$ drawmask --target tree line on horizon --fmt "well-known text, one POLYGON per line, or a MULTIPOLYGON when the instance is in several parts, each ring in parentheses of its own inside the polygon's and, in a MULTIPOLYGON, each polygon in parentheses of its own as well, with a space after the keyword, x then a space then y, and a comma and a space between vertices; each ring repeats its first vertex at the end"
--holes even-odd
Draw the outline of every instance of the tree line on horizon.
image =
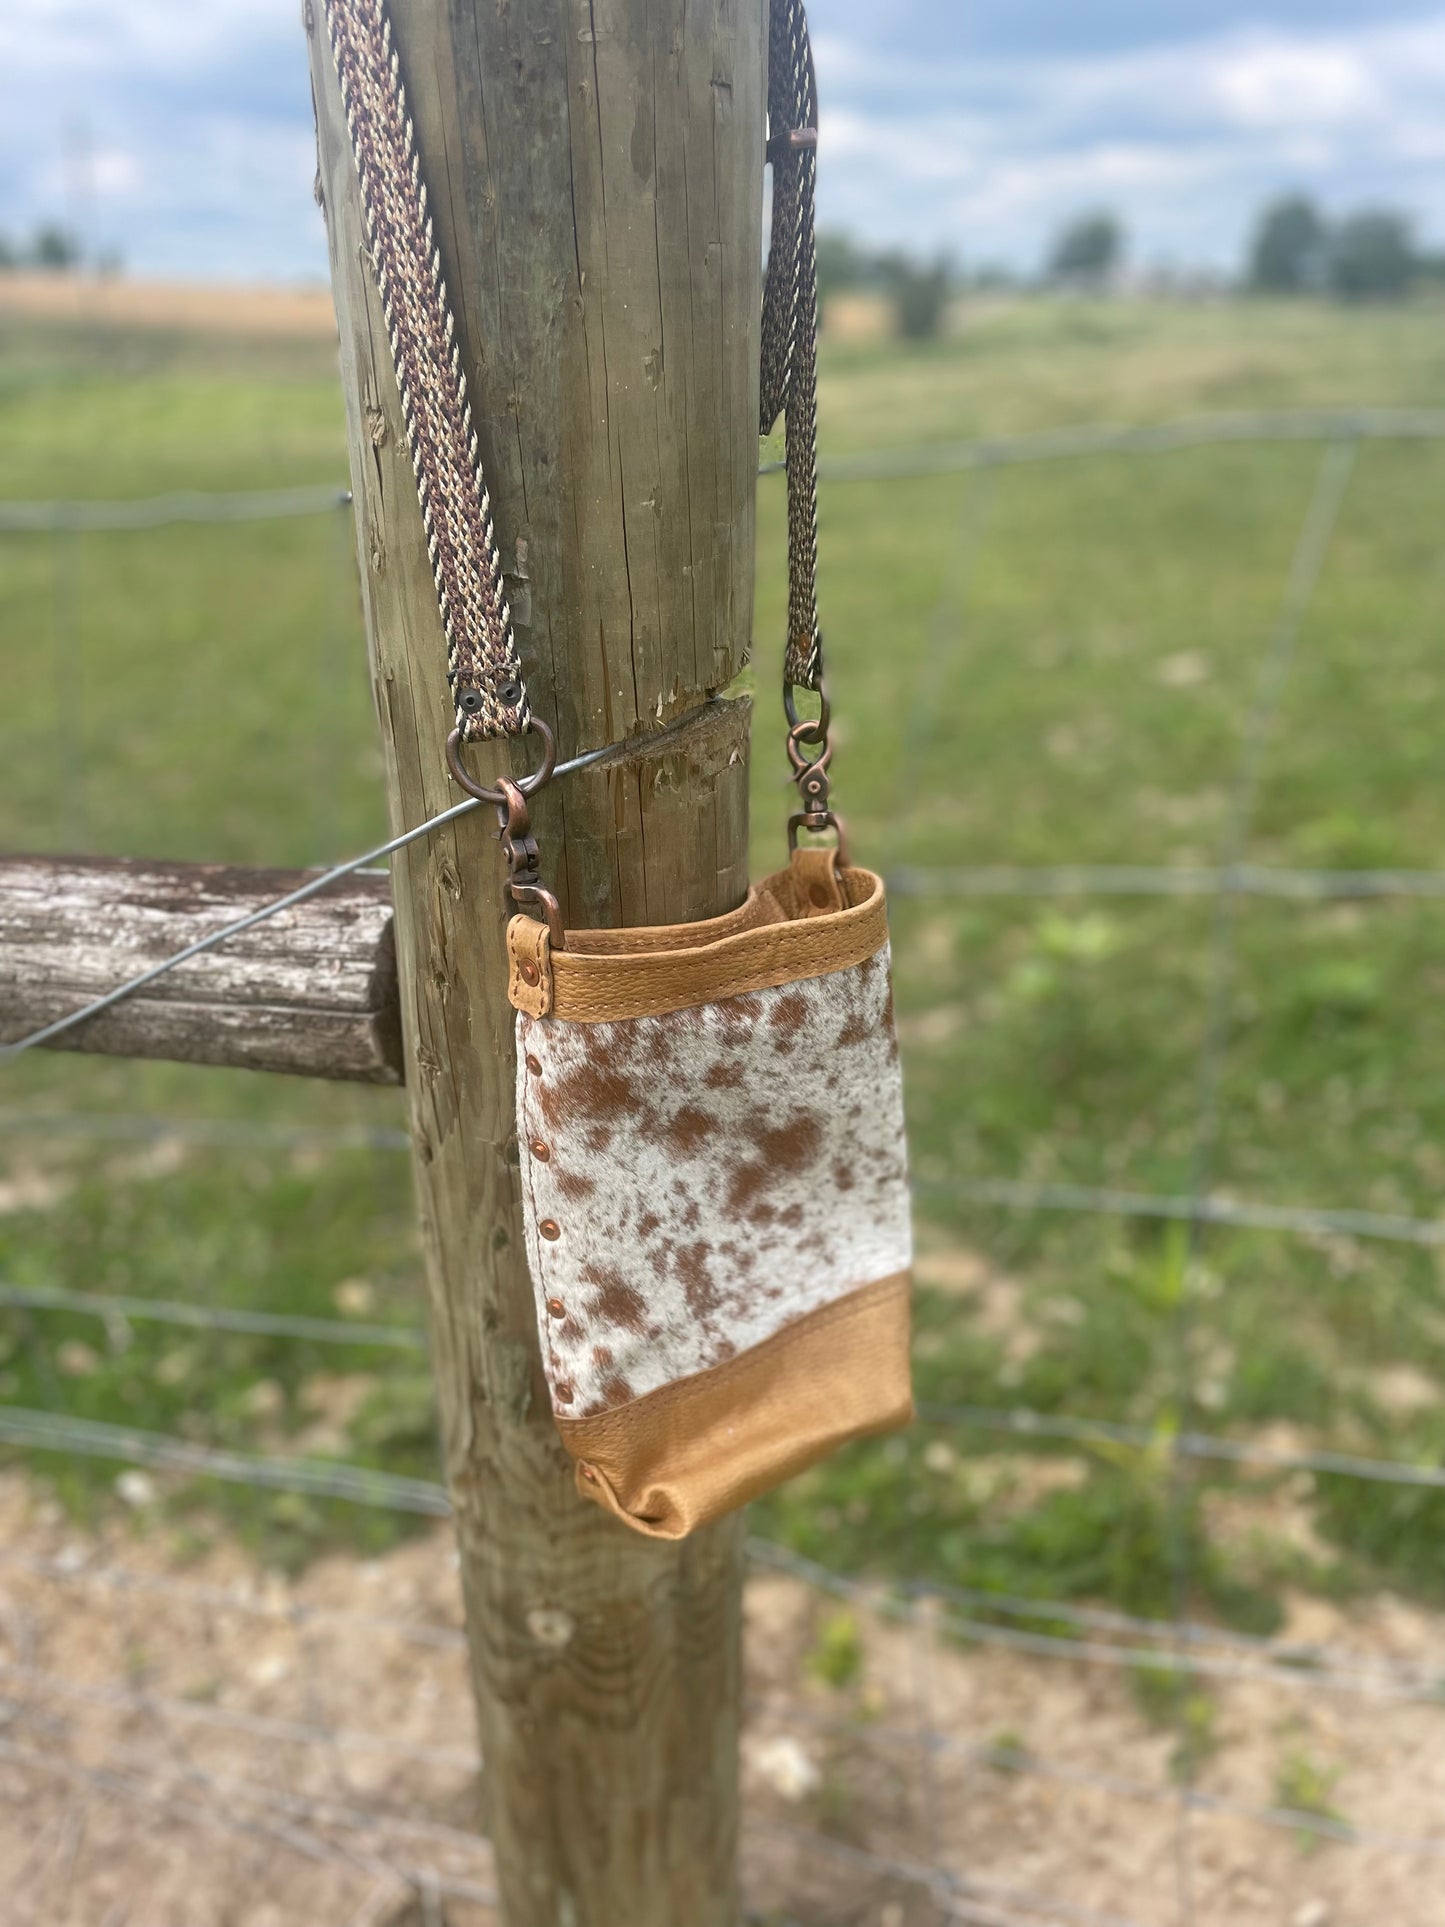
MULTIPOLYGON (((1292 193, 1265 205, 1251 235, 1240 285, 1247 291, 1287 295, 1327 294, 1343 299, 1390 299, 1402 296, 1421 280, 1441 278, 1445 262, 1418 249, 1408 217, 1389 208, 1363 208, 1332 220, 1308 196, 1292 193)), ((1105 210, 1077 217, 1060 232, 1048 257, 1046 278, 1055 284, 1081 280, 1105 284, 1123 268, 1128 242, 1122 221, 1105 210)))
MULTIPOLYGON (((1100 293, 1118 284, 1128 261, 1128 232, 1120 216, 1103 208, 1083 212, 1063 224, 1048 249, 1041 274, 1033 278, 996 266, 963 271, 947 253, 922 260, 902 249, 872 250, 844 232, 824 231, 817 236, 820 301, 851 291, 882 295, 891 303, 899 332, 905 339, 925 339, 940 333, 953 297, 968 290, 1044 288, 1100 293)), ((1445 257, 1419 249, 1408 216, 1387 208, 1364 208, 1332 220, 1305 194, 1287 194, 1265 205, 1255 222, 1237 290, 1266 295, 1327 296, 1350 301, 1400 299, 1424 282, 1445 282, 1445 257)), ((0 232, 0 272, 28 268, 70 273, 88 265, 78 237, 59 223, 41 223, 26 243, 16 243, 0 232)), ((118 256, 92 264, 110 273, 119 270, 118 256)), ((1212 277, 1178 277, 1198 282, 1212 277)))
MULTIPOLYGON (((1250 237, 1236 290, 1261 295, 1330 297, 1350 301, 1400 299, 1422 283, 1445 281, 1445 259, 1420 249, 1407 216, 1387 208, 1364 208, 1332 220, 1306 195, 1290 193, 1262 208, 1250 237)), ((844 233, 821 233, 817 239, 820 299, 850 291, 880 294, 892 302, 900 334, 917 340, 939 333, 954 295, 970 290, 1044 288, 1100 293, 1118 284, 1128 261, 1128 234, 1121 217, 1103 208, 1072 217, 1057 233, 1047 253, 1041 274, 1033 278, 998 267, 963 271, 946 255, 922 261, 899 249, 872 251, 844 233)))
POLYGON ((1245 286, 1260 292, 1295 295, 1328 294, 1347 300, 1400 298, 1422 280, 1440 279, 1445 272, 1445 262, 1418 249, 1408 218, 1388 208, 1362 209, 1332 221, 1305 195, 1292 195, 1273 202, 1263 212, 1253 234, 1245 286))
POLYGON ((0 271, 30 268, 51 272, 65 272, 80 268, 83 260, 83 251, 77 238, 70 230, 57 223, 40 223, 27 242, 17 242, 0 232, 0 271))

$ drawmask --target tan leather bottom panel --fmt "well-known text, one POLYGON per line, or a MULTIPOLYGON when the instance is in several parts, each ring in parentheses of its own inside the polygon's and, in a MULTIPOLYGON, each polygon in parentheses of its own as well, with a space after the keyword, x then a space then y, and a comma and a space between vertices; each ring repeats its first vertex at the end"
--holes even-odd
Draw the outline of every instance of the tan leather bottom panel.
POLYGON ((735 1358, 591 1418, 558 1421, 559 1431, 576 1462, 578 1490, 646 1535, 674 1540, 757 1496, 855 1438, 896 1429, 913 1418, 909 1363, 909 1275, 903 1272, 859 1289, 795 1321, 735 1358))

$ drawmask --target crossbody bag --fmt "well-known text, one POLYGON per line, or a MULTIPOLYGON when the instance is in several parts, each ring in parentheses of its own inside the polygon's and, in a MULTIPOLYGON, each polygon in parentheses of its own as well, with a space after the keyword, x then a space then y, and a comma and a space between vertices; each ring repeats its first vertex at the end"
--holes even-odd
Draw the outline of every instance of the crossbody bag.
POLYGON ((526 800, 552 772, 556 745, 527 699, 459 353, 395 49, 381 0, 327 0, 326 9, 435 578, 456 719, 446 749, 452 777, 497 808, 515 913, 508 924, 509 998, 516 1012, 516 1107, 524 1222, 541 1352, 555 1420, 583 1494, 647 1535, 676 1539, 812 1464, 846 1441, 901 1426, 913 1415, 908 1356, 911 1247, 903 1114, 883 881, 852 862, 830 799, 831 746, 817 595, 817 452, 816 85, 803 0, 771 0, 767 158, 773 169, 772 227, 762 317, 760 432, 785 419, 789 603, 783 686, 788 756, 800 798, 788 822, 788 861, 727 914, 698 923, 628 930, 568 930, 542 878, 526 800), (533 731, 545 745, 536 775, 482 787, 464 767, 465 744, 533 731), (817 692, 818 714, 799 714, 799 691, 817 692))

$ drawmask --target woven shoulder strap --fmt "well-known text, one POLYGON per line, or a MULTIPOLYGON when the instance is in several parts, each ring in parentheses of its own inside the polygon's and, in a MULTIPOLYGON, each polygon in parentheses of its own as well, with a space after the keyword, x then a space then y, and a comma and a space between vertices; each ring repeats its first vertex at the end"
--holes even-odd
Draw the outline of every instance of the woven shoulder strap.
POLYGON ((789 614, 784 676, 787 683, 816 689, 822 681, 822 651, 817 602, 817 367, 818 307, 815 215, 818 109, 816 81, 804 0, 772 0, 770 18, 767 156, 773 168, 771 236, 764 293, 761 348, 760 433, 767 435, 784 413, 788 515, 789 614))
POLYGON ((526 732, 531 720, 460 354, 397 57, 382 0, 326 0, 326 20, 357 167, 368 243, 382 301, 447 645, 447 667, 461 740, 494 738, 526 732))

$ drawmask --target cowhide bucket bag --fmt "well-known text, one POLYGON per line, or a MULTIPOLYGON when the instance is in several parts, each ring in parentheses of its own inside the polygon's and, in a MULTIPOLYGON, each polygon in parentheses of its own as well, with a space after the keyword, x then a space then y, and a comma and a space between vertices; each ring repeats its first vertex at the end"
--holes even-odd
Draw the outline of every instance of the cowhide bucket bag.
POLYGON ((558 1428, 577 1464, 579 1488, 641 1531, 672 1538, 756 1495, 852 1438, 904 1424, 912 1414, 908 1357, 910 1234, 902 1110, 883 885, 870 871, 837 865, 833 850, 806 849, 752 890, 740 909, 699 925, 569 933, 555 952, 545 924, 519 915, 509 925, 524 1211, 543 1356, 558 1428))

